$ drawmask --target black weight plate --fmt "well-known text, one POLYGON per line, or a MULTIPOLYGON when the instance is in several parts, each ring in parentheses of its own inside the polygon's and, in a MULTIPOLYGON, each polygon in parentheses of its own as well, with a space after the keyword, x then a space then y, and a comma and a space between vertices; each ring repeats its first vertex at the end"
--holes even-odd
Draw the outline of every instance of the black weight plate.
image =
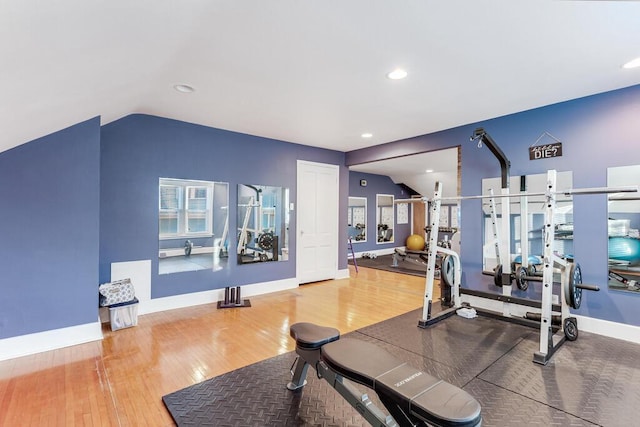
POLYGON ((502 287, 502 265, 500 264, 498 265, 497 265, 494 271, 494 284, 499 287, 502 287))
POLYGON ((521 267, 517 270, 516 277, 516 284, 518 288, 519 289, 524 291, 528 289, 528 280, 526 279, 527 273, 527 268, 523 267, 521 267))
POLYGON ((573 262, 571 266, 569 282, 570 306, 575 309, 579 309, 581 305, 582 295, 582 289, 576 286, 577 285, 582 283, 582 278, 580 264, 573 262))
POLYGON ((570 317, 565 319, 563 326, 564 333, 567 340, 572 341, 577 340, 578 336, 578 332, 577 319, 574 317, 570 317))

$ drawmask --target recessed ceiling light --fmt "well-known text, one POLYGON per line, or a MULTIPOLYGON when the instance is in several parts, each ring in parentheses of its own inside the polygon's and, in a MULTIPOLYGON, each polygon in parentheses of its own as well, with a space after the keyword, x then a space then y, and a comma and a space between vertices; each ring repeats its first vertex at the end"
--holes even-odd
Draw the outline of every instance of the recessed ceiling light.
POLYGON ((623 68, 628 69, 640 67, 640 57, 623 64, 623 68))
POLYGON ((425 172, 428 173, 432 173, 435 171, 432 169, 426 169, 425 172))
POLYGON ((192 86, 184 84, 176 84, 175 86, 174 84, 174 89, 179 92, 184 93, 191 93, 195 91, 195 90, 192 86))
POLYGON ((365 133, 361 134, 361 137, 364 138, 372 138, 373 136, 373 134, 371 133, 365 133))
POLYGON ((387 76, 390 79, 395 80, 404 79, 408 75, 407 71, 406 71, 402 69, 398 68, 388 73, 387 76))

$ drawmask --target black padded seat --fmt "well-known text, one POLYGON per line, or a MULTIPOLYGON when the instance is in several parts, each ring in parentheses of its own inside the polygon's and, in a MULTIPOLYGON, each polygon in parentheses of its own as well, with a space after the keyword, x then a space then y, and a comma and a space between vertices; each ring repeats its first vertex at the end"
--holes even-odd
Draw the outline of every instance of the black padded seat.
POLYGON ((320 326, 310 323, 301 322, 291 325, 290 330, 290 335, 296 342, 296 346, 306 349, 316 349, 328 343, 338 340, 340 336, 340 331, 334 328, 320 326))
POLYGON ((321 359, 333 370, 348 379, 366 386, 374 390, 383 402, 393 402, 404 411, 436 425, 461 426, 472 426, 479 425, 481 421, 481 406, 470 394, 459 388, 416 369, 399 360, 383 349, 371 343, 347 338, 326 344, 321 349, 321 359))

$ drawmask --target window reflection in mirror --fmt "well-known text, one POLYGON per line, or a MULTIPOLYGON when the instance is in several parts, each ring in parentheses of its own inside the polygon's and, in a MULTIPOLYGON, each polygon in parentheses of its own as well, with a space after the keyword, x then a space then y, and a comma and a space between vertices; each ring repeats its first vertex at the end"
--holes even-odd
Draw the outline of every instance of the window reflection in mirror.
POLYGON ((181 179, 159 178, 159 274, 164 274, 207 269, 218 271, 227 265, 228 251, 228 183, 181 179))
MULTIPOLYGON (((608 196, 608 262, 609 278, 608 285, 610 289, 640 293, 640 196, 636 193, 613 193, 608 196)), ((640 165, 608 168, 608 187, 633 186, 640 184, 640 165)))
POLYGON ((238 241, 237 252, 238 264, 246 264, 270 261, 288 261, 289 217, 289 189, 280 187, 259 185, 246 185, 238 184, 237 237, 238 241))
POLYGON ((393 231, 395 218, 394 215, 394 195, 378 194, 376 196, 376 212, 377 234, 377 243, 380 244, 392 243, 394 239, 393 231))
POLYGON ((366 225, 367 207, 367 197, 348 197, 348 234, 351 239, 352 243, 361 243, 367 241, 366 225))

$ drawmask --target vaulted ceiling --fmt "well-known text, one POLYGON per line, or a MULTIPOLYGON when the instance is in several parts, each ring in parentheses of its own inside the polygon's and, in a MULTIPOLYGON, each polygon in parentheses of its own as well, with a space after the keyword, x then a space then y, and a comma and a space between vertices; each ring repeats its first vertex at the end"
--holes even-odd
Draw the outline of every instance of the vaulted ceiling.
POLYGON ((342 151, 383 143, 640 83, 640 69, 623 69, 620 65, 640 55, 640 1, 487 0, 405 0, 401 1, 379 0, 111 0, 0 0, 0 152, 97 115, 105 124, 132 113, 146 113, 229 130, 342 151), (397 67, 405 68, 409 75, 403 80, 389 80, 385 74, 397 67), (179 83, 194 87, 194 93, 180 93, 173 88, 179 83), (365 131, 374 134, 370 139, 360 137, 365 131))

